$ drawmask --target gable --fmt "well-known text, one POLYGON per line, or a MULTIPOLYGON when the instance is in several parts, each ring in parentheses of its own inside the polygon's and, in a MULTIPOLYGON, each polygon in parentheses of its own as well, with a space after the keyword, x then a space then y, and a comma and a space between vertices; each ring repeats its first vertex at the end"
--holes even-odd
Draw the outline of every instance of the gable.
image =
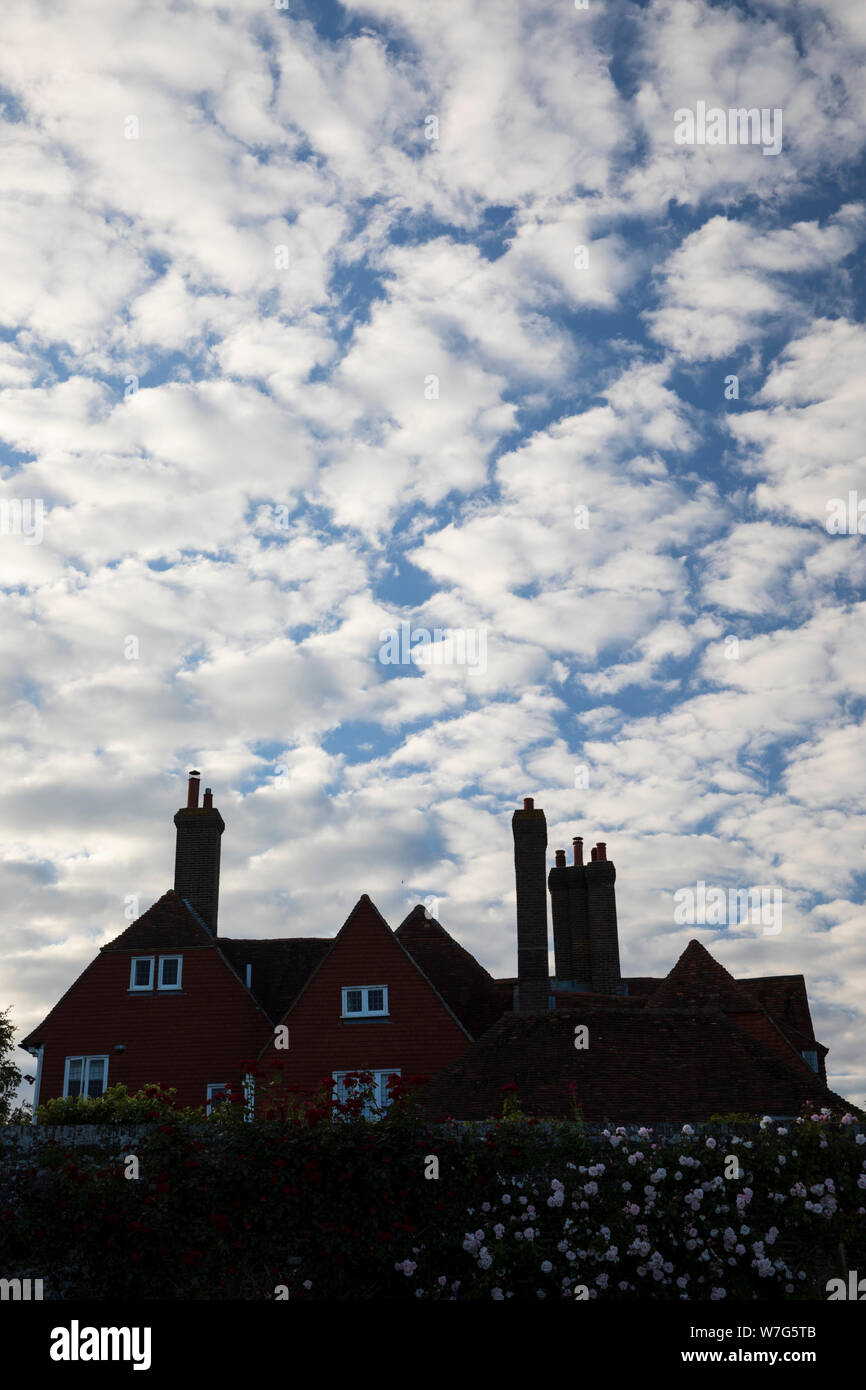
POLYGON ((316 1018, 333 1017, 342 989, 386 985, 389 990, 389 1006, 394 1005, 402 1017, 408 1017, 407 1009, 420 1009, 428 1018, 432 1015, 465 1043, 471 1036, 365 893, 358 901, 324 955, 312 972, 292 1005, 283 1015, 281 1021, 295 1026, 315 1023, 316 1018))
POLYGON ((765 1009, 786 1033, 791 1032, 798 1038, 803 1037, 814 1040, 814 1031, 809 1008, 805 979, 801 974, 787 976, 763 977, 748 979, 741 982, 753 992, 765 1009))
MULTIPOLYGON (((252 1025, 257 1014, 261 1020, 256 1041, 270 1021, 260 1003, 247 990, 232 962, 220 950, 218 941, 183 900, 169 890, 121 934, 105 945, 73 982, 43 1020, 20 1044, 28 1050, 50 1037, 55 1041, 68 1039, 70 1046, 81 1046, 83 1038, 105 1028, 147 1027, 151 1020, 127 1012, 130 1001, 129 980, 132 959, 137 956, 154 956, 154 994, 161 994, 160 1007, 163 1023, 168 1025, 168 992, 157 989, 157 957, 177 953, 182 959, 182 986, 175 1001, 181 1013, 171 1015, 170 1032, 189 1025, 201 1032, 209 1032, 211 1023, 219 1029, 220 1016, 211 1017, 214 985, 225 976, 228 989, 223 1004, 236 1000, 243 1017, 252 1025), (219 961, 219 972, 216 976, 210 963, 219 961), (194 967, 192 957, 201 958, 194 967), (197 980, 204 993, 194 987, 197 980)), ((217 987, 222 996, 225 987, 221 982, 217 987)), ((141 991, 143 997, 152 991, 141 991)))
POLYGON ((718 1008, 728 1012, 745 1012, 761 1009, 758 999, 743 983, 738 981, 696 940, 692 940, 665 979, 651 997, 651 1008, 718 1008))

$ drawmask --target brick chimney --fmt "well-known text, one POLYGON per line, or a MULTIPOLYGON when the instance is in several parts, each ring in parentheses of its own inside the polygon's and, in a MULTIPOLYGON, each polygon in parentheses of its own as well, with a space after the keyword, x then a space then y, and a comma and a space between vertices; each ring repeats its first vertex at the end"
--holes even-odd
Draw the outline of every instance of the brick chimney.
POLYGON ((620 992, 621 980, 615 895, 615 865, 606 857, 606 844, 602 841, 592 850, 592 862, 585 866, 586 896, 591 964, 591 986, 594 993, 615 994, 620 992))
POLYGON ((551 911, 553 930, 555 962, 555 977, 558 984, 572 981, 574 977, 572 967, 572 936, 569 906, 569 878, 565 852, 558 849, 555 853, 555 867, 550 870, 547 881, 551 899, 551 911))
POLYGON ((615 897, 615 867, 606 854, 606 843, 600 842, 591 849, 590 864, 584 864, 582 837, 573 837, 573 864, 566 865, 564 851, 556 851, 556 866, 548 876, 554 931, 556 962, 555 988, 604 994, 621 993, 621 982, 615 897))
POLYGON ((573 837, 573 863, 567 870, 569 885, 569 917, 571 936, 571 953, 575 990, 589 991, 592 986, 591 954, 588 917, 586 876, 583 858, 583 837, 573 837))
POLYGON ((546 886, 546 864, 547 830, 544 811, 534 808, 533 798, 525 798, 523 809, 515 811, 512 818, 516 883, 518 966, 518 1011, 522 1013, 547 1011, 549 1007, 549 976, 546 886))
POLYGON ((206 787, 203 806, 199 807, 199 772, 193 769, 189 775, 187 806, 175 813, 174 822, 177 829, 174 891, 180 898, 185 899, 213 933, 217 935, 221 835, 225 828, 221 815, 213 806, 211 789, 206 787))

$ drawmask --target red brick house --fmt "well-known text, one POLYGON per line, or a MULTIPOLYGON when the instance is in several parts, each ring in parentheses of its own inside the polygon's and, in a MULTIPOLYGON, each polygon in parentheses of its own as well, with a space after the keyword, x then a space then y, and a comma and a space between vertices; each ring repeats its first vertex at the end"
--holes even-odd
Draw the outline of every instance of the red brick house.
POLYGON ((199 775, 190 774, 187 806, 178 812, 174 887, 100 952, 22 1045, 38 1058, 35 1105, 55 1096, 97 1095, 119 1081, 133 1091, 152 1081, 175 1086, 181 1105, 208 1105, 240 1080, 241 1059, 257 1057, 265 1073, 279 1060, 285 1082, 311 1091, 326 1075, 339 1095, 347 1072, 373 1071, 379 1105, 386 1105, 388 1077, 424 1074, 432 1079, 423 1096, 429 1117, 485 1118, 500 1112, 502 1085, 516 1084, 526 1114, 570 1115, 576 1095, 586 1119, 692 1120, 731 1110, 793 1115, 806 1103, 845 1106, 826 1086, 825 1048, 815 1039, 802 975, 737 981, 694 940, 665 979, 620 976, 613 866, 601 842, 584 866, 581 839, 575 838, 572 866, 560 850, 548 875, 546 820, 529 798, 513 817, 517 907, 517 977, 497 981, 419 905, 394 932, 364 893, 334 938, 235 938, 218 934, 220 840, 225 827, 208 788, 199 807, 199 775), (550 894, 556 970, 550 978, 547 905, 550 894), (585 1029, 585 1046, 575 1046, 578 1029, 585 1029))

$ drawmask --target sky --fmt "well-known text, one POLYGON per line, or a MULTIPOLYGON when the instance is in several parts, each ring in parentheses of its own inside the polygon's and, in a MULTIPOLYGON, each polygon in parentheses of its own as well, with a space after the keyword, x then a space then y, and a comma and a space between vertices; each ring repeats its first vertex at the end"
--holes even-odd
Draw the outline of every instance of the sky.
POLYGON ((847 0, 436 0, 231 0, 5 0, 0 27, 0 714, 4 752, 0 810, 0 1002, 22 1036, 38 1023, 100 948, 173 884, 175 813, 195 766, 225 819, 219 929, 226 936, 333 936, 364 891, 394 927, 419 900, 496 976, 517 972, 511 814, 527 795, 546 811, 551 855, 580 834, 615 860, 623 974, 664 976, 694 938, 737 976, 804 974, 832 1089, 866 1105, 866 750, 866 564, 866 342, 863 247, 866 236, 866 6, 847 0), (675 895, 698 884, 781 895, 781 931, 748 920, 677 922, 675 895), (760 140, 696 143, 711 111, 762 111, 760 140))

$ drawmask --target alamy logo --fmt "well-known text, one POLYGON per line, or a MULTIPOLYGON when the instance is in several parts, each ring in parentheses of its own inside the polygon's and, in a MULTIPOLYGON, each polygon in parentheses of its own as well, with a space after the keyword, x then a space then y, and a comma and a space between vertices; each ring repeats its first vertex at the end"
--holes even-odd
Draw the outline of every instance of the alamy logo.
POLYGON ((151 1329, 147 1327, 80 1327, 78 1321, 73 1319, 69 1327, 55 1327, 51 1333, 50 1359, 57 1361, 132 1361, 134 1370, 149 1370, 151 1363, 151 1329))
POLYGON ((713 107, 708 110, 705 101, 699 100, 694 111, 689 108, 680 108, 674 114, 674 141, 679 145, 763 144, 763 156, 780 154, 782 147, 782 108, 732 108, 728 110, 713 107))
POLYGON ((0 1301, 10 1300, 15 1301, 43 1300, 43 1279, 32 1280, 28 1278, 22 1280, 18 1278, 8 1279, 0 1277, 0 1301))
POLYGON ((743 923, 750 925, 762 925, 764 935, 779 934, 782 929, 782 892, 780 888, 751 887, 742 889, 714 887, 699 879, 693 887, 683 887, 674 893, 675 904, 674 920, 677 924, 728 925, 743 923))
POLYGON ((828 514, 825 526, 828 534, 846 534, 851 535, 866 534, 866 499, 860 500, 856 490, 849 490, 847 499, 835 498, 828 500, 826 507, 828 514))
POLYGON ((12 498, 0 500, 0 535, 24 536, 24 545, 40 545, 43 539, 44 502, 42 498, 12 498))
POLYGON ((845 1280, 839 1277, 828 1280, 826 1286, 829 1301, 847 1300, 852 1301, 866 1301, 866 1278, 858 1279, 858 1274, 855 1269, 848 1272, 847 1286, 845 1280))
POLYGON ((383 665, 461 665, 483 672, 487 670, 487 629, 440 629, 412 628, 410 622, 402 621, 398 629, 390 628, 381 631, 378 659, 383 665))

